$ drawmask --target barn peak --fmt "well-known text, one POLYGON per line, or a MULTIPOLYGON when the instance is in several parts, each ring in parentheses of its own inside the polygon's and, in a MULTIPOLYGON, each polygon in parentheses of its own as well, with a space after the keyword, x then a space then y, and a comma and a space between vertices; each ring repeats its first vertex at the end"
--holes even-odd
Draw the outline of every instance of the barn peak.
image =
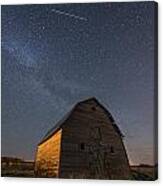
POLYGON ((79 103, 90 102, 94 101, 95 102, 99 102, 97 98, 95 97, 91 97, 84 99, 78 102, 79 103))

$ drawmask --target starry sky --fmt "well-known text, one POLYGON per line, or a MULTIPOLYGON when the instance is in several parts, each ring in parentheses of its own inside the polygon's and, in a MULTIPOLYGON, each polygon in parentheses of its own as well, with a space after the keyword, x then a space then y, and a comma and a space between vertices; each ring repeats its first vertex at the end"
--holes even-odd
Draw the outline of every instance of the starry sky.
POLYGON ((2 6, 1 14, 2 18, 2 33, 1 50, 2 74, 2 156, 15 156, 26 159, 34 159, 37 144, 47 131, 71 109, 76 102, 94 96, 111 112, 117 124, 120 128, 125 136, 124 142, 128 153, 129 159, 131 164, 147 163, 154 164, 154 138, 153 134, 154 122, 154 19, 154 2, 141 2, 137 3, 109 3, 87 4, 63 4, 31 5, 10 5, 2 6))

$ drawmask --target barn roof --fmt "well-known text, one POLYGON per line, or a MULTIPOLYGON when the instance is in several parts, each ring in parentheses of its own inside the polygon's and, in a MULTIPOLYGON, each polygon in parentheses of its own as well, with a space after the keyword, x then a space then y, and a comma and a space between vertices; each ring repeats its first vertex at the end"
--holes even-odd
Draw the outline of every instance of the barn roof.
POLYGON ((50 129, 43 138, 39 144, 40 145, 41 144, 52 136, 56 131, 60 129, 64 122, 68 119, 72 112, 74 108, 73 106, 73 109, 69 112, 60 120, 55 124, 55 126, 50 129))
POLYGON ((58 131, 65 122, 69 117, 78 104, 84 103, 92 101, 95 101, 105 112, 108 116, 111 121, 116 132, 122 137, 124 137, 124 136, 121 132, 118 126, 116 125, 114 120, 112 116, 108 110, 94 97, 92 97, 81 101, 76 104, 75 105, 71 110, 71 111, 66 114, 62 119, 58 121, 54 127, 49 130, 38 145, 42 144, 44 142, 48 139, 57 131, 58 131))

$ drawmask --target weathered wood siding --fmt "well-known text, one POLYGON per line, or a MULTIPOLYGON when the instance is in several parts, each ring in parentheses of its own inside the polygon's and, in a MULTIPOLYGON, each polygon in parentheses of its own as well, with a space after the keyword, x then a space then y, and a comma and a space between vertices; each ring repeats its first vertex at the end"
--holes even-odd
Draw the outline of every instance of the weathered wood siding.
POLYGON ((59 130, 47 140, 43 143, 38 146, 36 159, 35 170, 36 174, 37 172, 37 176, 42 177, 58 177, 59 173, 60 154, 61 146, 61 142, 62 130, 59 130))
POLYGON ((92 100, 87 102, 80 103, 75 109, 69 118, 63 126, 62 138, 62 142, 60 172, 60 177, 69 178, 84 178, 123 179, 129 179, 130 175, 130 170, 128 160, 124 146, 121 138, 119 134, 115 130, 112 124, 111 120, 103 109, 96 102, 92 100))

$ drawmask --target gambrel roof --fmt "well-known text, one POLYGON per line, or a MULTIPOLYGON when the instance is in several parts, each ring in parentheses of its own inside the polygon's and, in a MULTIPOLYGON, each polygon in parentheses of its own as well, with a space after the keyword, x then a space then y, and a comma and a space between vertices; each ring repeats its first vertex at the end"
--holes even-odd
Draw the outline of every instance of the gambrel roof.
POLYGON ((80 104, 85 103, 92 101, 96 102, 96 104, 102 108, 105 112, 108 117, 112 123, 113 126, 116 132, 122 137, 124 137, 119 128, 116 124, 110 112, 94 97, 90 97, 92 98, 89 98, 85 100, 83 100, 79 102, 76 104, 75 105, 71 110, 71 111, 66 114, 61 120, 57 122, 55 126, 49 130, 38 145, 42 144, 44 142, 48 139, 56 132, 60 129, 61 129, 63 124, 65 123, 72 113, 76 107, 76 106, 80 104))

